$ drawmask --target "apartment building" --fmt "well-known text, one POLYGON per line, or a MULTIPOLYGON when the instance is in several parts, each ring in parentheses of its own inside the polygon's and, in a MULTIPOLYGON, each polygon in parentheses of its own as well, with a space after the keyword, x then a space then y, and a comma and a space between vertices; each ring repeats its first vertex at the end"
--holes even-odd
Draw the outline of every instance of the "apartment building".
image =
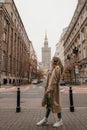
POLYGON ((1 84, 5 84, 10 83, 15 84, 24 83, 28 83, 29 78, 29 74, 30 54, 31 54, 30 50, 30 46, 32 46, 32 43, 29 38, 27 34, 24 26, 18 11, 15 4, 13 0, 0 0, 0 80, 1 84))
POLYGON ((56 56, 60 58, 63 65, 64 67, 64 45, 63 47, 64 42, 63 38, 66 32, 67 28, 64 28, 59 40, 57 44, 56 43, 56 47, 55 56, 56 56))
POLYGON ((71 72, 67 70, 71 70, 72 81, 76 83, 87 83, 87 0, 78 0, 78 3, 75 11, 70 23, 66 32, 63 39, 64 39, 64 45, 63 43, 64 49, 65 71, 67 72, 71 72))

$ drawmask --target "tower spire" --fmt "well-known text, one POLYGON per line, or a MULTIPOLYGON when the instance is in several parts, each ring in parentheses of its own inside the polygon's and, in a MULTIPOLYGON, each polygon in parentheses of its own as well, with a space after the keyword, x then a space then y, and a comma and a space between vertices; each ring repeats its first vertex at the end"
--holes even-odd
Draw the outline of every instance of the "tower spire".
POLYGON ((48 47, 48 43, 47 32, 45 32, 45 35, 44 46, 48 47))
POLYGON ((45 40, 49 40, 47 38, 47 31, 45 29, 45 40))

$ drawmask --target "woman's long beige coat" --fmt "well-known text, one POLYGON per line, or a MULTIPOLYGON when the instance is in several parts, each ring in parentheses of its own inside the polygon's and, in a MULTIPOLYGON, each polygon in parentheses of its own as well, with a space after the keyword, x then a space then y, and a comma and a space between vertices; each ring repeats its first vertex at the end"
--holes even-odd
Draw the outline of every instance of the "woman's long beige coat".
POLYGON ((52 108, 52 112, 55 113, 61 112, 60 96, 60 92, 59 83, 61 74, 61 70, 59 66, 56 66, 52 71, 51 73, 49 70, 48 75, 45 89, 45 93, 46 91, 50 92, 50 95, 52 99, 53 103, 52 108))

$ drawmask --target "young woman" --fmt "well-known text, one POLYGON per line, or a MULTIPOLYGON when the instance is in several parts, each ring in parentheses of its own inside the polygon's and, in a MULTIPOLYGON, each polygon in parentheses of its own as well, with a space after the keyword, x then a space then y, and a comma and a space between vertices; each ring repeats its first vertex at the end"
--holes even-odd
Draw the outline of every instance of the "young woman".
POLYGON ((50 99, 51 99, 50 105, 46 107, 46 110, 44 118, 39 122, 38 121, 37 126, 46 125, 48 122, 48 118, 51 111, 54 113, 56 113, 58 118, 56 122, 56 123, 53 124, 53 127, 58 127, 62 125, 63 125, 61 110, 60 95, 60 91, 59 84, 62 72, 63 72, 63 66, 60 59, 57 57, 53 57, 52 60, 52 64, 51 62, 52 69, 48 71, 47 81, 46 84, 44 97, 42 102, 42 106, 47 105, 44 99, 47 97, 50 99))

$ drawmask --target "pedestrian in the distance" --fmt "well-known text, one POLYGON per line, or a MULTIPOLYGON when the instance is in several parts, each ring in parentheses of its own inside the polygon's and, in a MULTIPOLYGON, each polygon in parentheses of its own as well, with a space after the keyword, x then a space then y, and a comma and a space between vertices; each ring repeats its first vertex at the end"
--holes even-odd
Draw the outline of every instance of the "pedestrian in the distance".
POLYGON ((55 123, 54 122, 53 127, 58 127, 62 125, 63 125, 63 123, 61 111, 61 107, 60 94, 59 82, 60 82, 61 75, 63 72, 63 66, 59 57, 53 57, 52 59, 51 66, 51 70, 48 71, 48 73, 46 85, 45 90, 44 97, 42 101, 42 106, 46 106, 46 110, 45 115, 43 119, 37 123, 37 126, 45 125, 48 124, 48 118, 51 111, 57 115, 57 119, 55 123))

